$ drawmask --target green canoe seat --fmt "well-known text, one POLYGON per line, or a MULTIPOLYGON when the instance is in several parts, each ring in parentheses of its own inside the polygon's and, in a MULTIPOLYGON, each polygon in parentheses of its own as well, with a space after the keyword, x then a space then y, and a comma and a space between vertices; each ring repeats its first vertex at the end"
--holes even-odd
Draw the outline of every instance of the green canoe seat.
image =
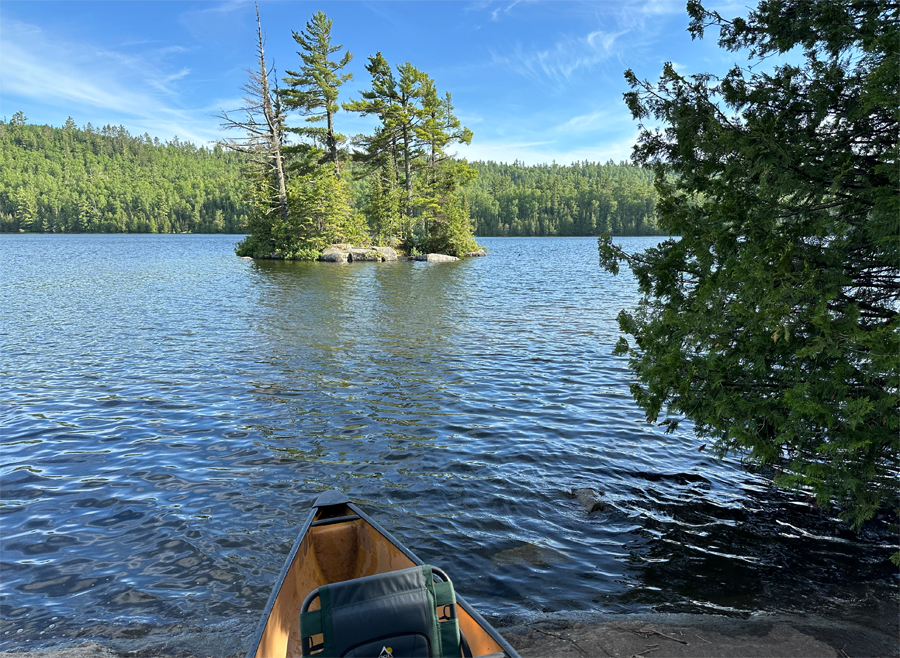
POLYGON ((303 654, 331 658, 459 658, 468 648, 462 646, 456 611, 456 599, 451 581, 442 570, 426 565, 321 586, 307 597, 301 609, 300 622, 303 654), (320 609, 310 610, 310 606, 318 597, 320 609), (441 579, 435 583, 435 574, 441 579))

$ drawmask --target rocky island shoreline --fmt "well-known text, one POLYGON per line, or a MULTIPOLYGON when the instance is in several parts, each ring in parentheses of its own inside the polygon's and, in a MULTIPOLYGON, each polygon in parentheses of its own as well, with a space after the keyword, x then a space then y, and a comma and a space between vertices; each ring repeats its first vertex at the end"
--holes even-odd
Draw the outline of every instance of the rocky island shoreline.
MULTIPOLYGON (((409 256, 399 254, 393 247, 361 246, 355 246, 351 244, 335 244, 324 249, 318 260, 324 262, 338 263, 355 262, 389 262, 401 260, 410 260, 432 262, 449 262, 461 260, 459 257, 438 253, 418 254, 409 256)), ((468 258, 475 257, 483 257, 487 255, 484 249, 465 253, 464 257, 468 258)))

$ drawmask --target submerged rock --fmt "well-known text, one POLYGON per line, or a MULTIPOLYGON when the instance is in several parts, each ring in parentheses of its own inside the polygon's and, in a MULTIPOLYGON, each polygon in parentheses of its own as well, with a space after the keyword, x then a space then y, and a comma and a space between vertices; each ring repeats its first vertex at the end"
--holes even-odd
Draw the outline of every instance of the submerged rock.
POLYGON ((526 543, 497 553, 490 560, 496 565, 513 565, 528 564, 539 568, 562 563, 566 561, 566 557, 553 549, 526 543))
POLYGON ((464 257, 486 257, 487 253, 484 249, 480 249, 476 251, 466 252, 464 257))
POLYGON ((578 501, 588 514, 598 511, 606 510, 607 504, 602 498, 602 493, 593 488, 572 489, 571 495, 578 501))

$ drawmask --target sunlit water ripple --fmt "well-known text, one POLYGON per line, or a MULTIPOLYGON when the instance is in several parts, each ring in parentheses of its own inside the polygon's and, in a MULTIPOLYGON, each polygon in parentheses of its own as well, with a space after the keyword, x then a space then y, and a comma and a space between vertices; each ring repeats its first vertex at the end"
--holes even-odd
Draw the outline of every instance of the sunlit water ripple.
MULTIPOLYGON (((188 618, 215 623, 259 614, 310 503, 322 489, 342 489, 423 558, 448 569, 461 593, 500 624, 550 611, 807 611, 872 597, 883 600, 896 596, 897 572, 887 561, 895 541, 882 520, 858 535, 800 500, 772 490, 765 478, 708 456, 686 424, 674 435, 645 422, 630 398, 625 361, 610 354, 619 335, 615 315, 638 302, 635 283, 625 274, 615 278, 599 270, 594 239, 484 239, 490 256, 451 264, 399 263, 341 265, 250 262, 233 255, 234 236, 17 236, 0 236, 2 348, 2 595, 0 636, 4 648, 24 647, 101 624, 163 625, 188 618), (570 492, 589 486, 602 492, 606 508, 589 515, 570 492)), ((657 239, 624 238, 629 250, 652 245, 657 239)))

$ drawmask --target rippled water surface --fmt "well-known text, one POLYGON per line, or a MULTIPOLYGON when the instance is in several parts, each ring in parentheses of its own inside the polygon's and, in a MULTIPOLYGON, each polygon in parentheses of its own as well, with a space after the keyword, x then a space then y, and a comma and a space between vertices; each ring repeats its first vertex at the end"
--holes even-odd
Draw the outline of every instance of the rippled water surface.
MULTIPOLYGON (((599 271, 594 239, 483 239, 491 255, 458 263, 302 264, 242 261, 233 254, 234 236, 14 236, 0 236, 2 423, 2 557, 2 647, 28 646, 59 634, 105 624, 163 625, 187 618, 209 624, 259 615, 311 501, 323 489, 341 489, 425 560, 446 567, 460 591, 488 616, 503 623, 548 611, 803 611, 896 595, 896 570, 886 561, 896 542, 883 522, 872 522, 861 536, 795 497, 772 491, 764 478, 708 456, 687 425, 671 436, 646 423, 630 397, 624 361, 610 354, 618 335, 615 315, 638 301, 634 281, 599 271), (590 514, 571 493, 581 487, 598 489, 606 506, 590 514)), ((656 239, 624 238, 627 248, 643 249, 656 239)))

